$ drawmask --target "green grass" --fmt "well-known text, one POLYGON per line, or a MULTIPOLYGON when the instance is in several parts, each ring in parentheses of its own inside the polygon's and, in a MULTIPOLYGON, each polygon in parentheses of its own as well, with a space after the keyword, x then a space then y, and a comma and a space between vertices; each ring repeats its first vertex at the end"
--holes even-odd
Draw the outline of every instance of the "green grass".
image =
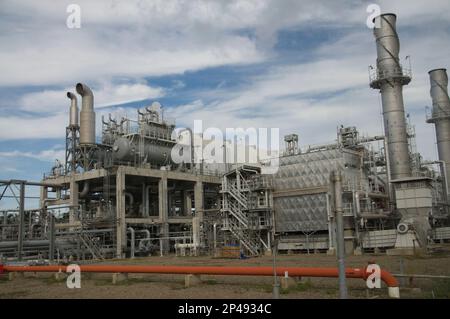
POLYGON ((431 290, 428 297, 439 299, 450 299, 450 279, 437 279, 433 280, 432 289, 432 293, 431 290))
POLYGON ((294 286, 290 287, 287 289, 281 289, 281 294, 286 294, 294 292, 304 292, 309 290, 313 288, 312 282, 308 280, 309 281, 301 282, 298 283, 294 286))

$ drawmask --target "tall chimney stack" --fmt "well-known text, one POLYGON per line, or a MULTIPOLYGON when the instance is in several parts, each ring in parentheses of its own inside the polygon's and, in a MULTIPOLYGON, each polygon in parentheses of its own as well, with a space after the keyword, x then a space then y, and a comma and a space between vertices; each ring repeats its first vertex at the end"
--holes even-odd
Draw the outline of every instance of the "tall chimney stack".
POLYGON ((77 98, 75 94, 71 92, 67 92, 67 96, 71 101, 70 109, 69 126, 72 127, 78 127, 78 122, 79 122, 78 118, 79 116, 79 112, 77 104, 77 98))
POLYGON ((445 163, 447 189, 447 193, 450 189, 450 101, 448 93, 448 78, 446 69, 436 69, 429 71, 431 89, 430 93, 433 105, 431 117, 426 121, 429 123, 434 123, 435 127, 437 144, 439 160, 445 163))
POLYGON ((389 160, 390 174, 391 180, 409 177, 411 176, 411 167, 407 135, 407 131, 402 90, 403 86, 408 84, 411 80, 410 76, 404 73, 399 60, 400 43, 396 28, 396 15, 390 13, 383 14, 375 18, 375 23, 374 34, 376 39, 377 53, 377 66, 376 73, 371 78, 371 88, 380 90, 382 98, 383 116, 384 122, 385 136, 387 140, 387 148, 389 160))
POLYGON ((94 101, 93 93, 90 88, 86 85, 82 83, 78 83, 76 86, 76 90, 82 97, 82 105, 80 115, 80 144, 95 144, 95 114, 93 105, 94 101))

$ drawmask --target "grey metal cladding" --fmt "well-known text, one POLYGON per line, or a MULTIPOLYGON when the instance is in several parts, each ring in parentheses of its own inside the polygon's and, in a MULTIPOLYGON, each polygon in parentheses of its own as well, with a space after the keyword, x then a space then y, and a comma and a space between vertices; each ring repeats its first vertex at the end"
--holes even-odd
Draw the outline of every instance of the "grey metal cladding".
MULTIPOLYGON (((274 192, 280 191, 304 189, 319 187, 323 187, 327 188, 330 182, 330 173, 337 168, 344 170, 344 185, 354 185, 360 182, 360 172, 359 170, 360 160, 359 156, 352 152, 344 149, 332 149, 289 156, 281 157, 279 170, 273 177, 274 192)), ((327 230, 327 216, 326 193, 313 194, 274 198, 274 205, 276 225, 276 232, 312 231, 327 230)))
POLYGON ((275 198, 274 203, 276 225, 276 232, 310 231, 327 230, 326 193, 318 194, 275 198))

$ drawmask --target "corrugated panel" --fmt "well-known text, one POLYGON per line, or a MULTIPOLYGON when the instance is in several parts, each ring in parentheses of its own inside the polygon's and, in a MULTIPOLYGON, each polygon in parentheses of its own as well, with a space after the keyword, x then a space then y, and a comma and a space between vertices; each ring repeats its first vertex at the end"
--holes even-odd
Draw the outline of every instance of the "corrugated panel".
MULTIPOLYGON (((330 180, 330 173, 338 168, 344 170, 344 185, 360 183, 360 173, 358 169, 359 161, 359 157, 354 154, 336 149, 302 154, 291 156, 281 157, 279 170, 273 177, 273 185, 275 191, 295 190, 316 187, 328 187, 330 180)), ((309 231, 328 230, 327 221, 326 193, 322 194, 300 195, 295 196, 274 198, 274 205, 276 220, 276 230, 282 232, 309 231)))
POLYGON ((390 230, 372 231, 366 232, 362 234, 362 244, 363 248, 373 248, 392 247, 396 244, 397 232, 394 228, 390 230))
POLYGON ((312 195, 307 195, 277 198, 274 200, 274 204, 276 223, 276 230, 280 232, 307 231, 327 230, 326 194, 314 194, 312 195))
POLYGON ((450 227, 441 227, 433 230, 433 239, 437 240, 444 239, 450 239, 450 227))

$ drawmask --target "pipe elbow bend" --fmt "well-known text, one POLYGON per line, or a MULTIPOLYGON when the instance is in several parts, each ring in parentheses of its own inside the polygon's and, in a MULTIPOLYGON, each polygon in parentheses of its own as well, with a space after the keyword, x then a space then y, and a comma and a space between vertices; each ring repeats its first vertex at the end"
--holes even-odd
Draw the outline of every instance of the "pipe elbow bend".
POLYGON ((74 100, 76 103, 77 99, 77 98, 75 94, 71 92, 67 92, 67 96, 70 100, 74 100))
POLYGON ((81 95, 82 97, 87 96, 93 96, 92 90, 85 84, 81 83, 77 83, 76 85, 76 89, 77 93, 81 95))

